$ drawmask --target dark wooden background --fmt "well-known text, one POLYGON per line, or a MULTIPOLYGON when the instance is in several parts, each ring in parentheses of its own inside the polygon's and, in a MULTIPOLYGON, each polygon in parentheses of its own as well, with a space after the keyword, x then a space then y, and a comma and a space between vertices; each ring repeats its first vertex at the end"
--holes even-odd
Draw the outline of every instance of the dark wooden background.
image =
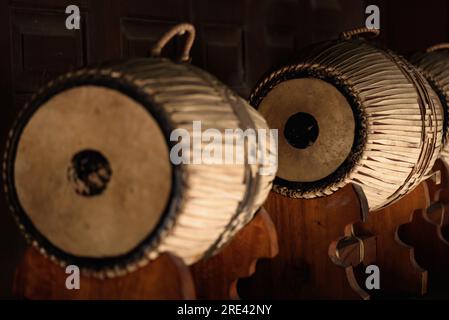
MULTIPOLYGON (((449 41, 449 2, 445 0, 410 1, 314 0, 0 0, 0 152, 3 153, 4 139, 15 113, 38 87, 58 74, 95 62, 146 55, 153 42, 170 26, 178 22, 189 21, 197 26, 198 36, 193 51, 193 63, 209 71, 245 97, 262 74, 273 65, 287 60, 301 47, 314 42, 335 37, 342 31, 364 25, 365 17, 365 7, 369 4, 378 4, 381 10, 382 43, 401 53, 408 54, 438 42, 449 41), (71 4, 79 5, 82 13, 82 30, 70 31, 65 28, 65 7, 71 4)), ((9 298, 12 274, 25 245, 7 209, 2 192, 0 198, 0 298, 9 298)), ((175 41, 167 50, 168 55, 175 53, 180 43, 175 41)))

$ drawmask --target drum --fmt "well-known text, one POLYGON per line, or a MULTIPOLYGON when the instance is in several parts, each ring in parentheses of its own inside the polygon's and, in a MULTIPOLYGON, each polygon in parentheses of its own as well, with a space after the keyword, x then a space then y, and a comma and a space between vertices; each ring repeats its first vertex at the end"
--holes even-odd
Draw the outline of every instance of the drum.
POLYGON ((190 264, 214 254, 239 230, 250 221, 267 196, 276 172, 276 162, 248 161, 250 150, 276 156, 276 143, 265 143, 273 138, 264 119, 242 99, 209 74, 187 63, 194 36, 194 26, 182 24, 169 31, 153 49, 153 57, 133 60, 109 66, 88 68, 63 75, 40 90, 20 113, 10 133, 3 166, 4 186, 11 208, 27 238, 44 254, 62 265, 73 264, 79 266, 85 274, 100 277, 112 277, 136 270, 163 252, 171 252, 190 264), (190 34, 180 63, 159 57, 162 48, 174 35, 186 32, 190 34), (223 163, 204 160, 182 161, 175 157, 182 153, 181 160, 190 159, 217 149, 210 146, 224 147, 236 152, 242 151, 244 160, 223 163), (194 128, 199 122, 202 133, 209 129, 226 135, 226 140, 213 139, 211 143, 198 142, 194 128), (259 132, 256 139, 245 139, 246 148, 240 149, 231 142, 241 138, 240 133, 249 129, 259 132))
POLYGON ((441 153, 441 157, 447 164, 449 160, 448 132, 449 106, 449 43, 445 43, 441 44, 438 44, 429 48, 424 52, 418 53, 412 56, 410 61, 416 65, 428 81, 438 95, 444 110, 444 121, 443 126, 444 138, 443 147, 441 153))
POLYGON ((442 143, 443 110, 437 96, 423 77, 412 65, 391 51, 379 49, 364 39, 364 35, 377 34, 376 30, 361 29, 342 34, 341 39, 315 44, 301 51, 295 61, 268 72, 257 84, 250 97, 250 102, 266 119, 270 127, 279 129, 279 167, 273 190, 283 195, 294 198, 314 198, 330 195, 349 183, 360 185, 366 196, 370 210, 378 210, 396 201, 416 187, 428 173, 437 157, 442 143))

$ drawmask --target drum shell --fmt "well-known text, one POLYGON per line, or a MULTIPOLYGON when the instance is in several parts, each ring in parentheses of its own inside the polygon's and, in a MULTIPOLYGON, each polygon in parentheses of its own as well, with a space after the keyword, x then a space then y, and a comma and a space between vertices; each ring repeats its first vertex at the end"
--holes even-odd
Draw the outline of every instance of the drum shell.
POLYGON ((274 191, 293 198, 314 198, 330 195, 349 183, 359 184, 366 194, 370 210, 378 210, 393 203, 412 190, 428 175, 438 155, 442 143, 443 111, 437 96, 423 76, 409 63, 391 51, 380 49, 361 39, 329 41, 316 44, 302 50, 293 62, 277 68, 265 74, 256 86, 250 97, 250 103, 257 109, 271 90, 284 81, 294 79, 310 78, 319 79, 332 84, 345 96, 353 111, 356 128, 353 147, 345 162, 330 177, 311 183, 305 183, 290 181, 277 177, 274 183, 274 191), (402 121, 408 117, 417 121, 402 121), (408 132, 415 132, 408 137, 408 132))
MULTIPOLYGON (((207 127, 222 129, 268 129, 264 120, 243 100, 212 76, 198 68, 185 63, 175 63, 167 59, 159 58, 133 60, 118 64, 84 69, 64 75, 51 82, 37 93, 21 112, 11 130, 3 167, 3 173, 6 178, 4 188, 12 210, 28 240, 43 253, 61 265, 76 264, 87 274, 99 277, 112 277, 133 271, 158 257, 163 252, 170 252, 182 258, 187 265, 216 253, 231 239, 234 234, 250 221, 267 196, 275 173, 264 175, 259 174, 261 168, 272 166, 260 163, 250 165, 246 163, 232 166, 200 164, 196 165, 184 164, 173 166, 172 189, 170 201, 156 230, 153 230, 146 240, 126 255, 118 257, 94 259, 74 256, 65 252, 51 243, 34 226, 21 207, 15 191, 13 174, 15 153, 22 129, 44 101, 68 88, 90 84, 115 88, 125 94, 132 92, 133 98, 137 99, 154 113, 170 147, 174 144, 168 140, 173 129, 184 128, 188 130, 193 121, 202 121, 204 131, 207 127), (227 206, 219 206, 221 199, 226 199, 227 206)), ((272 144, 268 153, 275 154, 276 150, 272 144)))
POLYGON ((443 107, 444 113, 443 135, 444 139, 443 145, 440 156, 445 162, 449 162, 449 152, 448 137, 449 133, 448 129, 449 115, 449 51, 447 50, 423 52, 417 53, 410 58, 410 60, 420 71, 426 78, 436 93, 437 93, 443 107))

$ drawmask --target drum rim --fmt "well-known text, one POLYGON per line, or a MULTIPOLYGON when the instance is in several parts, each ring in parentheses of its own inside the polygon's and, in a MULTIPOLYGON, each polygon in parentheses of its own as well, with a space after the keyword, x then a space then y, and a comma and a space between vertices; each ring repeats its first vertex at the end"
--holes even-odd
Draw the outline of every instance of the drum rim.
POLYGON ((10 209, 20 229, 30 243, 44 254, 62 265, 76 265, 86 273, 93 273, 102 277, 109 271, 126 270, 128 266, 138 263, 144 260, 148 260, 147 255, 158 246, 163 236, 172 225, 177 216, 179 203, 182 198, 182 181, 183 171, 182 166, 171 164, 172 169, 171 188, 167 204, 158 222, 152 231, 138 244, 131 250, 125 254, 102 258, 95 258, 73 255, 62 250, 49 241, 34 225, 22 207, 15 187, 14 176, 15 159, 20 138, 24 129, 36 111, 46 102, 56 95, 64 91, 81 86, 92 85, 116 90, 137 102, 154 118, 166 140, 168 151, 176 143, 170 140, 170 135, 174 127, 165 111, 152 100, 151 96, 134 84, 133 79, 121 73, 119 77, 116 72, 111 69, 89 68, 61 76, 56 80, 50 82, 36 94, 30 100, 21 110, 8 134, 8 139, 4 154, 3 165, 4 190, 10 209))
POLYGON ((292 63, 270 72, 262 78, 252 91, 249 100, 251 106, 258 110, 260 104, 269 92, 277 85, 285 81, 296 79, 303 79, 312 78, 324 81, 332 85, 345 97, 352 109, 355 123, 354 141, 350 152, 344 161, 334 172, 322 179, 312 182, 298 182, 286 180, 276 176, 273 183, 273 190, 278 193, 291 198, 303 198, 305 195, 330 190, 325 194, 330 194, 342 187, 346 179, 351 173, 354 168, 354 164, 360 161, 363 155, 364 147, 367 141, 366 116, 361 104, 357 98, 357 94, 349 82, 344 79, 341 74, 322 66, 305 63, 292 63))

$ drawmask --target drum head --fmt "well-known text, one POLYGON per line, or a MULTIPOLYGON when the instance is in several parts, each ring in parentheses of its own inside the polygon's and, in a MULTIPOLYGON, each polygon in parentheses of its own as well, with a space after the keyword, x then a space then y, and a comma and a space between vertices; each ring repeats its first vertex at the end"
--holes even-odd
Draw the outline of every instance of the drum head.
POLYGON ((258 109, 266 119, 270 127, 279 130, 279 167, 277 176, 282 179, 293 182, 305 183, 321 180, 329 176, 341 166, 350 154, 354 143, 355 127, 354 115, 351 107, 344 95, 340 93, 336 87, 322 80, 310 78, 301 78, 284 81, 274 87, 261 102, 258 109))
POLYGON ((57 248, 74 256, 92 258, 105 258, 123 255, 134 249, 151 234, 160 220, 169 201, 171 189, 172 172, 166 140, 157 122, 143 106, 119 91, 95 85, 83 85, 59 93, 40 106, 25 126, 18 141, 14 163, 14 185, 19 203, 37 231, 57 248))

